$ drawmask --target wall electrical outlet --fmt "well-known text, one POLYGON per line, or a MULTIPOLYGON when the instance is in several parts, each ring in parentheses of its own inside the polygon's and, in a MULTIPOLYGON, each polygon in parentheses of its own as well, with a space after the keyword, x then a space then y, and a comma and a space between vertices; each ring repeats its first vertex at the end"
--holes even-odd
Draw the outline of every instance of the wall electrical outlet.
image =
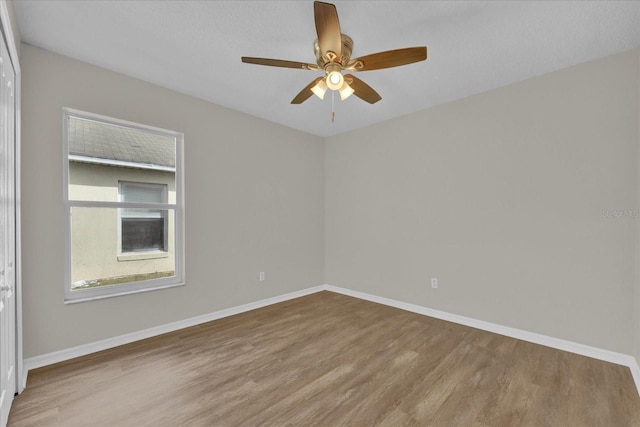
POLYGON ((437 289, 438 287, 438 279, 436 278, 431 278, 431 286, 433 289, 437 289))
POLYGON ((260 272, 259 275, 259 281, 265 281, 265 272, 260 272))

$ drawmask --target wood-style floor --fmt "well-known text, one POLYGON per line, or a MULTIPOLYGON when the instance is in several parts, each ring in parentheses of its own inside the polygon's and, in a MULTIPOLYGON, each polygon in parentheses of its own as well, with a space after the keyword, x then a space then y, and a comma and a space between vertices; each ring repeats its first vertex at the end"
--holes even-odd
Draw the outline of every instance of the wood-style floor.
POLYGON ((640 400, 628 368, 329 292, 322 292, 29 372, 26 391, 15 398, 8 426, 339 426, 640 426, 640 400))

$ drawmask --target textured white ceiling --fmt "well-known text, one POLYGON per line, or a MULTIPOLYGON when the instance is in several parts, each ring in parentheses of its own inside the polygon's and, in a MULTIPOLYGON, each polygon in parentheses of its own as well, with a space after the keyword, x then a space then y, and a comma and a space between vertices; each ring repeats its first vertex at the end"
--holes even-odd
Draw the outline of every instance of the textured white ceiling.
POLYGON ((260 66, 241 63, 240 56, 264 57, 314 63, 313 42, 316 37, 312 1, 132 1, 14 1, 22 38, 24 42, 191 95, 221 105, 320 136, 330 136, 628 49, 640 46, 640 1, 336 1, 342 32, 354 38, 353 57, 391 49, 423 45, 428 47, 428 60, 403 67, 358 73, 359 77, 379 92, 383 99, 372 106, 353 96, 344 101, 335 100, 336 121, 331 123, 332 96, 327 95, 323 102, 314 96, 301 105, 290 105, 291 99, 320 73, 309 71, 260 66))

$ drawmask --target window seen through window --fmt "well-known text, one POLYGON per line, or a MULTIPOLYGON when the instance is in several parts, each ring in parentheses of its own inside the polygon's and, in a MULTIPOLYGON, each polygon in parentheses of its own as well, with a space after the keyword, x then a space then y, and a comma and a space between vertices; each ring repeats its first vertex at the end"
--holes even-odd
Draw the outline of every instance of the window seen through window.
MULTIPOLYGON (((121 212, 121 252, 167 251, 167 247, 165 243, 168 229, 168 224, 165 217, 164 211, 155 209, 141 209, 123 208, 121 212)), ((167 184, 155 184, 120 182, 120 199, 124 202, 149 203, 166 203, 167 184)))

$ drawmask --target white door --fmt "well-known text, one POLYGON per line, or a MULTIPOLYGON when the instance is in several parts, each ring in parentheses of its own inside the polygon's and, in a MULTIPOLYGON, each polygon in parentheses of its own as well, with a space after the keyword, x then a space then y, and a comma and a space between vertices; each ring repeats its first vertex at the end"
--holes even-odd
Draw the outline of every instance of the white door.
POLYGON ((15 75, 4 40, 0 39, 0 198, 0 426, 6 425, 10 408, 16 389, 16 345, 15 328, 16 324, 15 271, 16 260, 15 233, 16 220, 15 179, 15 99, 14 95, 15 75))

